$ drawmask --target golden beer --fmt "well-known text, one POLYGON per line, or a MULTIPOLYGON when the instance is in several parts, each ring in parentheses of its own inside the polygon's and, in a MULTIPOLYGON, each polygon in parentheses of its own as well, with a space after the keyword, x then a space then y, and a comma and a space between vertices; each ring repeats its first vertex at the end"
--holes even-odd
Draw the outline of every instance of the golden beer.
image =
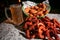
POLYGON ((22 9, 21 5, 11 5, 10 8, 11 13, 12 17, 12 19, 14 23, 19 25, 20 24, 23 22, 23 18, 22 9))

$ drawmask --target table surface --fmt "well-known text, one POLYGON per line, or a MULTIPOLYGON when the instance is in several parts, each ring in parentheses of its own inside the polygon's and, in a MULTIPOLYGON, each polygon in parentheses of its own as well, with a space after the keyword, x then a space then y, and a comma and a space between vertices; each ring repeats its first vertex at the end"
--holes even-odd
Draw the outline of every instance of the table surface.
POLYGON ((53 13, 45 15, 52 19, 53 18, 57 19, 60 23, 60 14, 54 14, 53 13))

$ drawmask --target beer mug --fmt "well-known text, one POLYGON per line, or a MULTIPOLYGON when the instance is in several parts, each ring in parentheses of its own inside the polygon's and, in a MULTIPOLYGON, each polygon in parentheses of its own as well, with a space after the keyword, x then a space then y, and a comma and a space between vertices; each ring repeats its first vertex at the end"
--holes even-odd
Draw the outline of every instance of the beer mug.
POLYGON ((9 8, 5 8, 5 13, 6 17, 8 20, 13 22, 14 24, 19 25, 23 22, 23 19, 22 8, 20 4, 13 4, 12 6, 11 4, 9 8), (11 17, 9 19, 8 12, 7 11, 10 10, 11 17))

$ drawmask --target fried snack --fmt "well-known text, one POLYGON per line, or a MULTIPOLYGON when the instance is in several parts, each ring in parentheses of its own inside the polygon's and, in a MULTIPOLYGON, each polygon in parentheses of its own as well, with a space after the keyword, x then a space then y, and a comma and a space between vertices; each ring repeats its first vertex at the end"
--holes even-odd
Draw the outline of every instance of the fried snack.
POLYGON ((32 25, 32 22, 26 22, 24 27, 26 30, 28 26, 26 25, 32 25))
POLYGON ((38 12, 34 9, 32 9, 31 8, 30 13, 34 14, 38 12))
POLYGON ((29 14, 29 16, 33 17, 33 14, 29 14))
POLYGON ((43 11, 39 11, 37 14, 37 15, 42 16, 44 16, 43 11))
POLYGON ((45 14, 43 15, 48 14, 49 10, 46 10, 42 12, 45 14))
POLYGON ((44 35, 42 35, 44 31, 46 31, 44 24, 43 23, 40 23, 40 21, 34 16, 33 17, 30 17, 26 19, 26 22, 25 25, 23 27, 25 29, 25 31, 29 30, 29 32, 26 33, 27 36, 27 38, 35 38, 36 37, 36 34, 38 34, 38 36, 37 37, 39 37, 39 38, 44 38, 44 35), (36 33, 37 31, 38 33, 36 33), (40 25, 42 25, 40 26, 40 25), (29 35, 29 34, 31 34, 29 35), (32 25, 31 24, 32 24, 32 25), (32 30, 32 31, 31 31, 32 30), (36 33, 36 34, 35 33, 36 33))
POLYGON ((35 35, 32 35, 31 38, 35 38, 35 35))
POLYGON ((50 30, 47 30, 46 33, 47 38, 48 36, 48 40, 53 40, 50 35, 50 30))
POLYGON ((36 6, 41 7, 42 7, 42 5, 44 4, 40 3, 36 6))
POLYGON ((39 38, 40 39, 46 39, 47 36, 48 39, 46 40, 60 40, 59 36, 56 34, 60 34, 60 23, 55 19, 50 19, 49 17, 45 16, 45 17, 41 19, 37 19, 37 17, 33 16, 34 17, 29 17, 27 18, 25 23, 23 27, 24 30, 25 28, 24 32, 26 33, 26 37, 29 39, 34 38, 35 39, 39 38), (57 30, 57 28, 58 28, 58 29, 57 30))
POLYGON ((40 26, 38 29, 38 35, 40 38, 44 38, 43 31, 47 31, 46 30, 44 26, 40 26))
POLYGON ((58 26, 58 28, 60 28, 60 24, 56 19, 52 19, 55 20, 56 26, 58 26))
POLYGON ((37 11, 39 8, 38 6, 34 6, 34 7, 37 11))
POLYGON ((29 13, 30 8, 29 7, 25 8, 24 12, 25 11, 27 13, 29 13))
POLYGON ((44 24, 45 24, 46 28, 49 29, 46 31, 46 34, 48 38, 48 40, 60 40, 59 36, 57 34, 59 34, 60 33, 60 31, 59 32, 57 28, 59 28, 60 29, 59 27, 60 27, 60 26, 57 26, 57 24, 60 24, 59 22, 58 23, 56 19, 53 19, 52 20, 49 17, 46 16, 45 18, 42 19, 42 21, 44 21, 44 24), (54 38, 52 38, 53 36, 54 38), (49 31, 48 30, 49 30, 49 31))
POLYGON ((34 9, 35 7, 36 6, 31 6, 31 9, 34 9))
POLYGON ((46 5, 47 4, 40 3, 35 6, 33 6, 25 8, 25 12, 29 14, 29 16, 37 16, 35 17, 39 16, 43 16, 47 14, 48 12, 49 14, 49 10, 45 9, 47 8, 46 5))
POLYGON ((41 8, 37 9, 38 12, 43 10, 41 9, 43 8, 41 8))
POLYGON ((30 38, 30 34, 29 30, 26 30, 26 37, 29 38, 30 38))

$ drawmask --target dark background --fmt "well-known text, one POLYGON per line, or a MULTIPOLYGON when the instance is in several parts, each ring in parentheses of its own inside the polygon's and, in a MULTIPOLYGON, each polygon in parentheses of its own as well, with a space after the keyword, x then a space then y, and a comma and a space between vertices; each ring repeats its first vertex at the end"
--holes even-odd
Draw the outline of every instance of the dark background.
MULTIPOLYGON (((7 7, 12 4, 17 4, 18 2, 18 0, 0 0, 0 22, 1 22, 6 19, 4 10, 5 8, 6 7, 7 7)), ((49 12, 54 13, 60 13, 60 0, 49 0, 51 8, 51 11, 49 12)), ((39 3, 45 1, 43 0, 29 0, 32 1, 39 3)), ((20 0, 23 1, 27 1, 25 0, 20 0)))

